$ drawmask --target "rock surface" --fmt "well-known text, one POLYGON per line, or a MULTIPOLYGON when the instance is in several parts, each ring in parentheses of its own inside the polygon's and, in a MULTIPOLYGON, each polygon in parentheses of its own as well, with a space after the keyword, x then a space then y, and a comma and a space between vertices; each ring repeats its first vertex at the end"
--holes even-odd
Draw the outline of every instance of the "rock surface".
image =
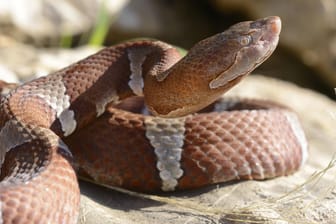
POLYGON ((8 82, 12 82, 18 80, 21 82, 24 82, 33 78, 39 77, 47 74, 58 69, 66 66, 87 56, 96 52, 99 48, 85 46, 75 49, 77 50, 69 49, 40 49, 27 45, 16 43, 9 46, 0 46, 0 79, 8 82))
POLYGON ((47 38, 55 40, 59 39, 63 35, 74 35, 89 31, 94 26, 97 21, 102 5, 106 8, 109 18, 115 16, 119 11, 130 0, 80 0, 66 0, 56 1, 50 0, 36 1, 14 0, 0 0, 0 25, 4 26, 9 30, 8 34, 18 39, 18 33, 21 40, 26 39, 28 36, 37 41, 39 41, 47 38))

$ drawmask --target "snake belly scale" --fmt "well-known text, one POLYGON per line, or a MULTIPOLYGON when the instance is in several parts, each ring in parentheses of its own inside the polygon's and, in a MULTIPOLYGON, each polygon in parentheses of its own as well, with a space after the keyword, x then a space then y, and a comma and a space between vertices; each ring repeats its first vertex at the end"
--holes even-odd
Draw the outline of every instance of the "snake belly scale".
POLYGON ((0 156, 1 162, 0 203, 0 223, 76 223, 79 209, 79 191, 77 176, 94 181, 99 184, 118 186, 138 191, 169 191, 194 188, 236 179, 264 179, 293 173, 302 165, 307 156, 307 142, 296 115, 286 107, 271 102, 260 100, 234 99, 228 100, 221 96, 269 57, 277 46, 282 21, 277 17, 267 17, 259 20, 239 23, 220 33, 199 42, 183 58, 173 46, 160 41, 148 40, 127 42, 101 50, 97 53, 52 74, 15 87, 1 83, 3 89, 13 89, 1 97, 0 114, 0 156))

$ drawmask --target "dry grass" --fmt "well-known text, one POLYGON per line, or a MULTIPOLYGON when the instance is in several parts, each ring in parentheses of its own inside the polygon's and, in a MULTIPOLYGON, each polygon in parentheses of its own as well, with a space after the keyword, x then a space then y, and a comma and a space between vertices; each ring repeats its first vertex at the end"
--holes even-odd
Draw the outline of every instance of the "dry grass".
MULTIPOLYGON (((231 210, 226 210, 217 206, 217 202, 205 205, 198 202, 194 202, 188 199, 143 194, 115 187, 105 186, 110 189, 127 194, 128 195, 140 198, 168 204, 188 210, 191 216, 205 216, 209 217, 209 220, 217 220, 218 223, 303 223, 321 223, 319 222, 314 222, 310 216, 313 211, 322 206, 323 207, 326 200, 330 200, 330 197, 334 198, 336 184, 332 184, 328 185, 324 184, 323 179, 327 173, 335 173, 336 157, 333 157, 328 165, 323 169, 314 173, 304 182, 283 195, 278 197, 272 197, 257 201, 254 201, 253 204, 242 207, 238 207, 231 210)), ((216 201, 221 201, 224 199, 222 198, 216 201)))

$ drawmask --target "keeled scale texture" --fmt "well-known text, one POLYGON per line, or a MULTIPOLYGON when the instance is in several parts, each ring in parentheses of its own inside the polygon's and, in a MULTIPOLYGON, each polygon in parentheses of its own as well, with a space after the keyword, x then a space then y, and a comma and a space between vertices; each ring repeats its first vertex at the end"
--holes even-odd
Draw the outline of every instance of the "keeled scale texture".
POLYGON ((302 149, 300 143, 296 138, 283 110, 272 109, 274 110, 251 110, 204 114, 200 114, 186 121, 186 136, 183 154, 182 166, 185 171, 185 175, 180 179, 180 188, 192 188, 196 186, 201 186, 210 183, 216 183, 238 179, 265 179, 283 175, 287 175, 298 169, 301 164, 302 158, 302 149))
POLYGON ((136 190, 147 191, 151 191, 155 189, 160 189, 161 184, 161 180, 156 169, 156 160, 154 152, 149 142, 146 138, 145 133, 144 118, 136 114, 112 109, 110 114, 105 114, 101 117, 93 124, 65 139, 66 144, 71 148, 75 159, 75 163, 80 167, 79 171, 79 175, 93 180, 97 182, 126 188, 136 190), (90 139, 90 141, 84 142, 83 139, 90 139))
POLYGON ((7 153, 5 162, 2 164, 0 190, 1 223, 54 223, 75 223, 77 220, 79 201, 79 189, 76 179, 76 175, 69 161, 69 155, 66 146, 57 142, 57 137, 51 132, 37 128, 32 131, 32 136, 38 135, 42 138, 32 140, 16 147, 7 153))
POLYGON ((121 97, 126 97, 132 95, 132 90, 128 85, 130 74, 128 57, 127 52, 145 48, 149 52, 158 54, 157 60, 160 61, 160 56, 170 58, 169 54, 165 54, 159 42, 147 41, 138 41, 104 49, 98 53, 69 66, 48 76, 39 78, 18 87, 2 98, 0 109, 0 140, 4 143, 1 147, 0 157, 1 163, 5 157, 5 160, 1 167, 0 200, 0 223, 25 223, 29 222, 44 223, 75 223, 78 215, 79 205, 79 189, 74 169, 70 164, 71 157, 69 153, 64 157, 59 151, 67 152, 67 148, 62 142, 61 137, 69 135, 76 130, 95 120, 97 116, 103 113, 108 103, 115 103, 121 97), (27 187, 32 192, 25 192, 27 187), (35 129, 39 131, 33 134, 35 129), (27 134, 24 130, 28 130, 27 134))
MULTIPOLYGON (((185 132, 180 163, 183 174, 178 180, 177 189, 195 188, 210 184, 239 179, 265 179, 292 173, 300 167, 307 146, 301 145, 294 132, 288 116, 294 116, 293 119, 297 119, 294 114, 286 109, 272 105, 268 108, 267 102, 255 101, 254 103, 246 102, 246 109, 240 108, 235 111, 204 113, 185 117, 185 132), (261 109, 259 105, 267 105, 261 109), (252 109, 253 105, 257 109, 252 109)), ((146 129, 145 116, 118 110, 111 107, 108 112, 95 123, 69 137, 65 140, 74 153, 77 164, 82 164, 82 175, 101 183, 122 187, 139 191, 154 191, 162 189, 162 182, 156 164, 158 160, 155 149, 145 135, 146 129), (80 141, 87 138, 91 138, 90 142, 80 141), (104 140, 104 136, 110 137, 104 140), (102 130, 98 134, 97 130, 102 130)), ((166 121, 168 125, 160 125, 168 127, 170 122, 166 121)), ((164 123, 164 118, 159 122, 164 123)), ((244 108, 244 100, 242 104, 244 108)))

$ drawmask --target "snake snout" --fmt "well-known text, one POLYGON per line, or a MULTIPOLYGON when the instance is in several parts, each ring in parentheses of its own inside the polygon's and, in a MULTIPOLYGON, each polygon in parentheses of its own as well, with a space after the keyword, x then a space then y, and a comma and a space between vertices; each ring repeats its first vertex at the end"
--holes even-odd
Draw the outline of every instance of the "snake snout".
POLYGON ((263 26, 265 26, 265 32, 264 30, 262 37, 261 35, 261 40, 266 41, 272 42, 273 41, 278 38, 281 31, 281 20, 279 17, 275 16, 273 17, 266 17, 268 18, 267 23, 263 26))

